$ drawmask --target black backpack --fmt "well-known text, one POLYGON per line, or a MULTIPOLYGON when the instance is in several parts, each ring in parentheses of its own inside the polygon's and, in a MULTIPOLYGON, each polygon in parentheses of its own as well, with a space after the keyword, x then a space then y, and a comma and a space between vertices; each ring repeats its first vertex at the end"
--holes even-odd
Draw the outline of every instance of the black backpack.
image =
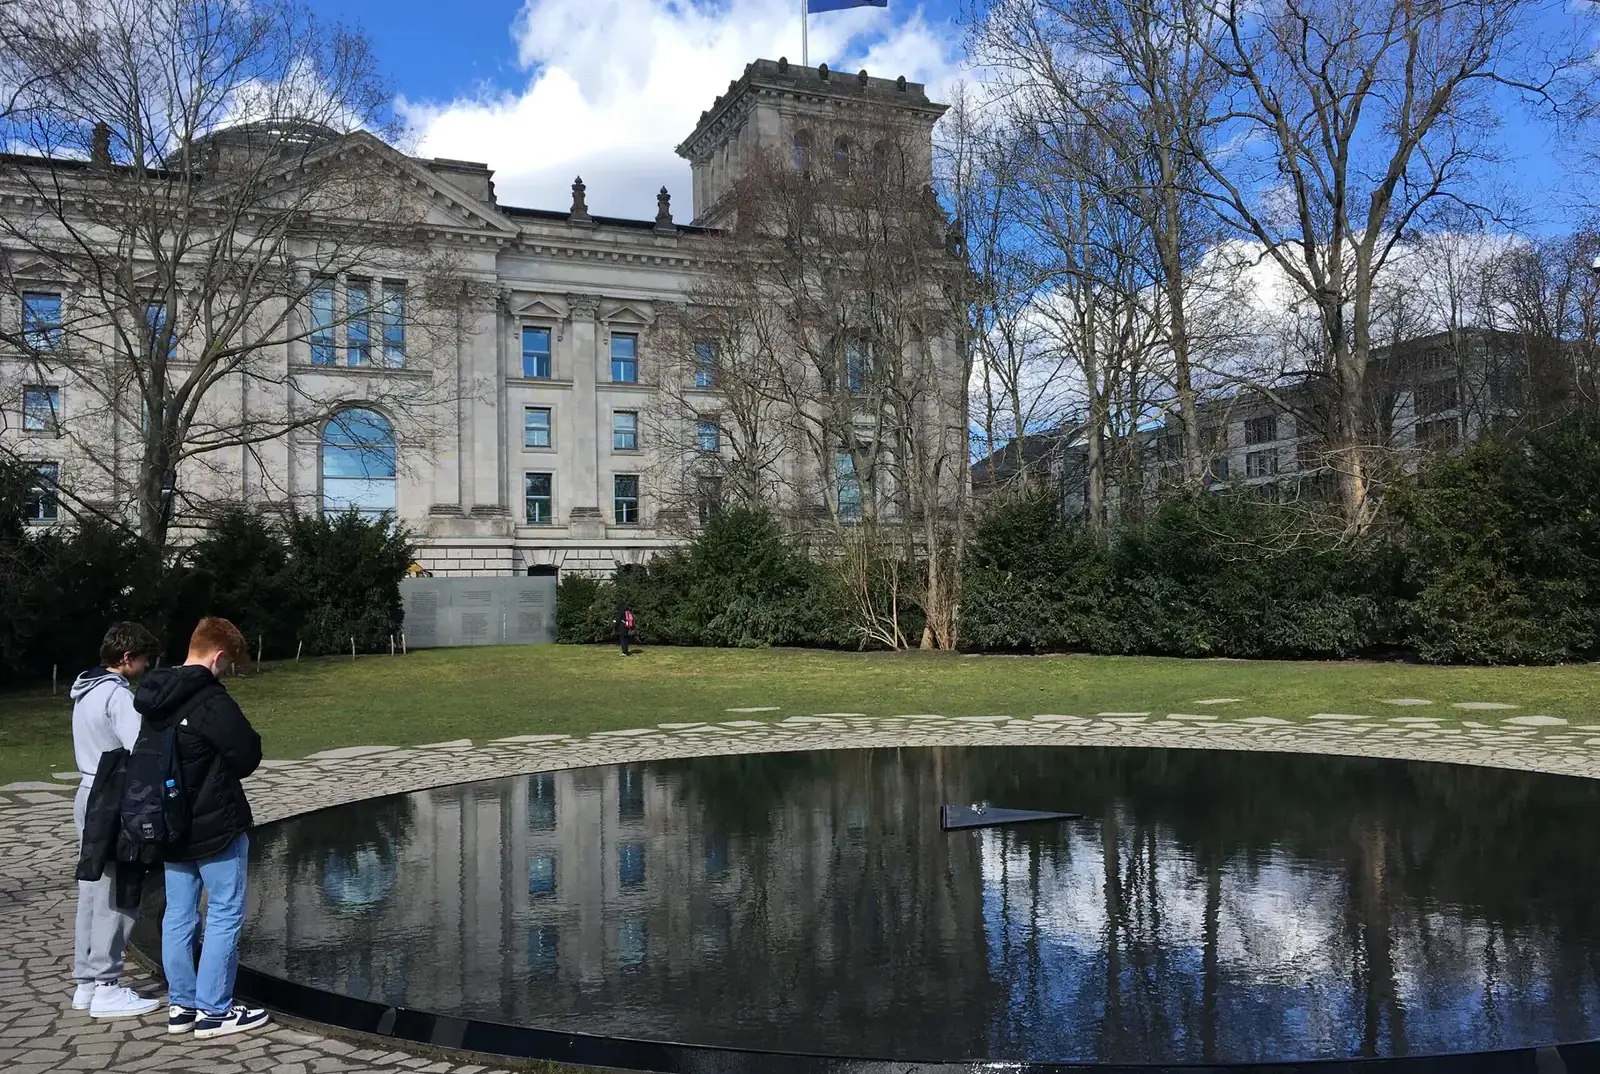
POLYGON ((177 752, 175 719, 169 726, 154 728, 146 720, 128 758, 121 808, 121 840, 137 849, 137 859, 152 864, 163 860, 167 848, 182 843, 187 837, 190 825, 190 808, 183 784, 181 766, 177 752))

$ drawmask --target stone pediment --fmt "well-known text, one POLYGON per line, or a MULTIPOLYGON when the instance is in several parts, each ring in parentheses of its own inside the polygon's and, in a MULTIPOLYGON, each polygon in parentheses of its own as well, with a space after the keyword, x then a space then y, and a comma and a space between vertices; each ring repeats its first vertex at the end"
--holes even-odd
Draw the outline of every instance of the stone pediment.
POLYGON ((632 304, 619 304, 603 314, 600 319, 608 325, 639 326, 647 326, 653 322, 653 317, 632 304))
POLYGON ((390 169, 399 188, 412 187, 410 196, 419 198, 425 207, 425 223, 437 227, 488 230, 511 236, 518 235, 518 228, 492 204, 474 199, 465 192, 446 182, 426 167, 367 132, 357 131, 311 155, 302 166, 314 167, 317 157, 353 154, 370 158, 376 167, 390 169))
POLYGON ((514 295, 509 303, 510 314, 514 317, 547 320, 563 320, 566 316, 566 311, 540 298, 519 299, 514 295))
POLYGON ((62 275, 59 266, 47 259, 27 256, 24 252, 20 257, 24 258, 9 266, 6 273, 16 279, 27 281, 52 282, 60 282, 62 275))

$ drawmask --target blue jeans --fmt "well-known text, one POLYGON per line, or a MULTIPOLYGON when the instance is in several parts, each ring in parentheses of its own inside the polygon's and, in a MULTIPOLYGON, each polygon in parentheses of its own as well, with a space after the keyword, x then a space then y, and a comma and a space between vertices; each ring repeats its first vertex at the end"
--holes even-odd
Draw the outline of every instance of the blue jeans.
POLYGON ((209 859, 196 862, 167 862, 164 867, 166 902, 162 931, 163 968, 169 987, 169 1004, 218 1015, 226 1014, 232 1005, 237 965, 237 944, 246 902, 248 837, 241 833, 229 847, 209 859), (197 975, 194 951, 202 887, 207 896, 207 909, 197 975))

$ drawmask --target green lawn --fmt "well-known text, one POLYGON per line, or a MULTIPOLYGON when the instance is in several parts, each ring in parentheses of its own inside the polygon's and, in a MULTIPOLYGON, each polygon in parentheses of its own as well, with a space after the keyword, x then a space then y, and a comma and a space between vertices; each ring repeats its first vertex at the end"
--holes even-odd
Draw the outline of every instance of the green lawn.
MULTIPOLYGON (((264 738, 268 757, 291 758, 335 746, 378 744, 402 746, 462 738, 480 741, 522 733, 589 731, 673 722, 730 720, 829 712, 1029 715, 1043 713, 1089 714, 1104 711, 1196 712, 1196 700, 1229 697, 1242 701, 1225 707, 1227 716, 1268 715, 1298 720, 1325 711, 1492 721, 1511 715, 1548 714, 1581 723, 1600 723, 1600 665, 1541 668, 1442 668, 1393 663, 1313 663, 1101 657, 979 657, 932 653, 860 654, 781 650, 650 649, 627 661, 610 648, 548 646, 437 650, 396 657, 333 658, 267 665, 265 672, 227 682, 264 738), (1460 700, 1518 704, 1517 711, 1463 713, 1448 706, 1460 700), (1431 699, 1427 710, 1393 709, 1380 701, 1400 696, 1431 699), (729 715, 728 708, 778 706, 776 713, 729 715)), ((45 690, 0 695, 0 783, 71 769, 70 702, 45 690)))

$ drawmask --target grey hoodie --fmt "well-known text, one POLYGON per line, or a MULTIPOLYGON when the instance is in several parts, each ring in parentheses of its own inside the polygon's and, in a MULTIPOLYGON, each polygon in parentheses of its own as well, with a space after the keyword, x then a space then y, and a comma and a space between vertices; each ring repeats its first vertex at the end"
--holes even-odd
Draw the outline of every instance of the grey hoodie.
POLYGON ((79 797, 84 799, 96 773, 101 755, 107 751, 119 748, 133 749, 141 727, 141 718, 133 705, 133 695, 128 682, 122 676, 103 668, 93 668, 80 674, 71 687, 70 696, 74 703, 72 722, 76 766, 81 778, 79 797))

